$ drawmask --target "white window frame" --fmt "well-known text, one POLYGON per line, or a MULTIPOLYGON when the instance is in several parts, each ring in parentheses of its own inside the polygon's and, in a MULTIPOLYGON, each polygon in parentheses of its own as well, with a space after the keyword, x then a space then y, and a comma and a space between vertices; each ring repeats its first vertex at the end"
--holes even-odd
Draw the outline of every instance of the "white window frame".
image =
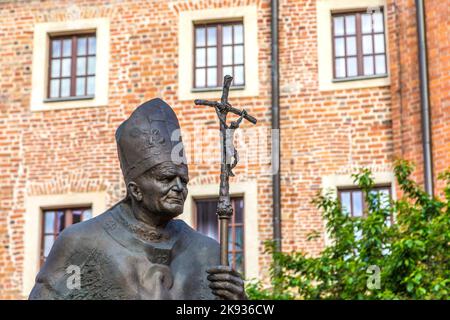
POLYGON ((33 288, 36 276, 40 268, 40 257, 42 236, 43 210, 55 208, 85 207, 91 207, 93 217, 97 216, 106 210, 106 192, 90 192, 88 193, 77 193, 33 196, 27 196, 25 200, 25 209, 26 207, 24 234, 24 261, 22 279, 23 286, 22 290, 24 296, 28 296, 33 288))
POLYGON ((389 43, 388 38, 389 32, 387 24, 387 20, 386 0, 317 0, 316 6, 317 28, 317 42, 319 91, 325 91, 349 89, 390 86, 389 59, 389 43), (386 62, 387 76, 377 77, 362 77, 354 79, 341 79, 335 82, 333 70, 333 48, 332 25, 332 12, 339 10, 352 10, 360 8, 369 8, 374 10, 377 8, 382 8, 384 13, 384 20, 386 51, 386 62))
POLYGON ((37 23, 34 28, 33 56, 32 69, 32 90, 30 104, 31 111, 54 110, 61 109, 91 107, 104 106, 108 106, 109 72, 110 29, 109 19, 103 18, 89 19, 74 20, 59 22, 37 23), (50 41, 50 36, 78 34, 87 32, 95 32, 97 45, 96 50, 95 92, 94 97, 90 99, 71 97, 64 101, 60 101, 56 100, 52 101, 47 96, 49 82, 48 80, 50 41))
MULTIPOLYGON (((257 182, 243 182, 241 183, 235 183, 230 186, 230 197, 243 196, 244 200, 244 266, 246 279, 255 279, 259 278, 259 244, 258 219, 257 196, 257 182)), ((184 213, 179 217, 192 227, 194 226, 194 214, 195 200, 197 199, 218 197, 219 184, 203 184, 199 185, 188 186, 189 193, 185 202, 184 213)))
MULTIPOLYGON (((354 182, 354 177, 349 174, 335 174, 322 177, 322 183, 321 187, 323 195, 329 194, 335 199, 337 199, 338 193, 338 188, 351 187, 358 187, 354 182)), ((393 200, 396 200, 395 178, 395 174, 393 172, 385 171, 378 172, 372 172, 372 176, 374 181, 374 185, 390 185, 391 189, 391 195, 393 200)), ((326 224, 327 220, 323 219, 324 240, 326 246, 331 245, 331 240, 330 236, 326 230, 326 224)))
POLYGON ((196 23, 201 23, 234 21, 242 19, 244 27, 244 41, 245 85, 241 87, 233 88, 233 97, 258 96, 259 89, 258 64, 258 33, 257 6, 244 6, 240 7, 236 7, 187 11, 180 12, 178 24, 179 45, 178 52, 178 96, 179 100, 207 99, 212 98, 216 99, 220 95, 221 89, 193 88, 193 71, 194 25, 196 23), (246 81, 249 79, 257 79, 256 80, 246 81))

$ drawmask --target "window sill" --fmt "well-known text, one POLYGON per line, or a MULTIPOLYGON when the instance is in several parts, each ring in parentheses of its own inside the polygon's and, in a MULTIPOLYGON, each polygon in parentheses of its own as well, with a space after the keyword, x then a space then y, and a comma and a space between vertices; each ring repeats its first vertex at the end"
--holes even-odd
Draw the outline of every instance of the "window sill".
POLYGON ((68 97, 60 98, 48 98, 40 100, 40 102, 34 103, 31 104, 31 111, 34 112, 67 109, 89 108, 91 107, 103 107, 108 105, 108 100, 104 98, 102 99, 101 95, 96 94, 89 96, 68 97))
POLYGON ((332 79, 333 84, 334 83, 338 83, 354 81, 358 81, 371 80, 375 79, 388 78, 388 74, 384 74, 382 75, 366 76, 362 76, 343 78, 338 78, 332 79))
MULTIPOLYGON (((209 92, 222 91, 223 88, 221 87, 212 87, 210 88, 192 88, 191 91, 192 93, 203 92, 209 92)), ((245 90, 245 86, 232 86, 231 85, 230 90, 245 90)))
POLYGON ((44 103, 63 102, 68 101, 87 100, 93 99, 96 97, 93 95, 89 96, 79 96, 73 97, 55 98, 50 98, 44 99, 44 103))

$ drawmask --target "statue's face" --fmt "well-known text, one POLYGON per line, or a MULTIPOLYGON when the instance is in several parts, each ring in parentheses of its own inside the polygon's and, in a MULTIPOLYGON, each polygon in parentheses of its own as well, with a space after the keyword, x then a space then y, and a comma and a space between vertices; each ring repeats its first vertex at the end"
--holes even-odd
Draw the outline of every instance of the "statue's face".
POLYGON ((149 170, 135 181, 140 190, 142 195, 141 203, 145 210, 151 213, 171 219, 181 214, 183 211, 184 202, 187 196, 188 170, 186 165, 182 164, 178 165, 171 162, 165 162, 149 170))

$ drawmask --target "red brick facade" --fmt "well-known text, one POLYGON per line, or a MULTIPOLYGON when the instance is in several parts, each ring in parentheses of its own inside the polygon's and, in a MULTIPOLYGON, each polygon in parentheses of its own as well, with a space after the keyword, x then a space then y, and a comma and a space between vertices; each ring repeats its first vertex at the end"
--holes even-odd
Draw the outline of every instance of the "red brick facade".
MULTIPOLYGON (((24 263, 24 245, 25 201, 28 196, 100 191, 106 191, 108 207, 121 199, 125 190, 118 162, 114 137, 115 130, 137 105, 154 97, 162 97, 173 107, 179 118, 183 133, 193 132, 195 124, 217 130, 215 113, 195 106, 192 101, 179 101, 177 94, 178 78, 178 54, 186 54, 178 51, 178 14, 183 11, 222 7, 257 6, 258 70, 259 78, 246 81, 259 81, 259 95, 250 97, 230 99, 236 107, 244 107, 259 119, 259 128, 270 128, 271 100, 270 75, 270 1, 256 0, 226 1, 99 1, 8 1, 0 3, 0 289, 0 299, 21 298, 24 263), (71 20, 66 7, 75 2, 80 19, 106 17, 110 22, 109 106, 43 111, 30 111, 34 24, 42 22, 71 20)), ((280 31, 281 181, 283 251, 306 250, 314 255, 324 247, 324 237, 311 242, 305 239, 312 230, 324 230, 321 215, 309 202, 321 187, 323 177, 337 173, 350 173, 357 166, 368 166, 378 170, 389 170, 394 158, 401 157, 413 160, 418 164, 417 180, 422 181, 422 151, 415 6, 413 0, 388 0, 386 9, 390 86, 330 91, 320 91, 318 87, 318 65, 316 1, 280 1, 280 31)), ((449 1, 427 0, 426 5, 434 168, 435 176, 450 165, 450 84, 449 1)), ((262 241, 272 238, 272 191, 270 174, 261 174, 261 166, 253 165, 236 167, 236 174, 241 181, 252 180, 258 183, 258 221, 261 275, 266 273, 271 258, 264 254, 262 241)), ((192 163, 189 174, 193 183, 218 182, 217 164, 192 163)), ((212 141, 205 148, 215 148, 217 141, 212 141)), ((195 152, 191 145, 187 152, 195 152)))
MULTIPOLYGON (((392 32, 389 40, 391 45, 391 93, 393 109, 392 114, 395 156, 412 160, 416 163, 417 167, 415 174, 418 182, 423 183, 423 164, 421 130, 421 120, 418 53, 415 6, 413 0, 402 0, 398 1, 389 1, 392 14, 389 23, 400 32, 392 32)), ((432 1, 425 1, 428 59, 432 138, 433 171, 435 184, 435 190, 442 190, 443 185, 442 181, 436 181, 436 176, 450 166, 450 150, 449 121, 450 113, 449 90, 449 55, 450 49, 448 16, 450 12, 448 1, 432 1)))

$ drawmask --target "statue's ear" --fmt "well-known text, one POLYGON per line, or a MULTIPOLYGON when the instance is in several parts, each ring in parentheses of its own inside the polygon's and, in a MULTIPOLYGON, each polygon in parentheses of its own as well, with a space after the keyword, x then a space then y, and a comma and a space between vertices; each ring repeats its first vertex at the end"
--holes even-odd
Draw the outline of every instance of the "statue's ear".
POLYGON ((139 187, 134 181, 130 181, 127 186, 131 195, 135 200, 139 202, 142 201, 143 196, 141 191, 139 187))

